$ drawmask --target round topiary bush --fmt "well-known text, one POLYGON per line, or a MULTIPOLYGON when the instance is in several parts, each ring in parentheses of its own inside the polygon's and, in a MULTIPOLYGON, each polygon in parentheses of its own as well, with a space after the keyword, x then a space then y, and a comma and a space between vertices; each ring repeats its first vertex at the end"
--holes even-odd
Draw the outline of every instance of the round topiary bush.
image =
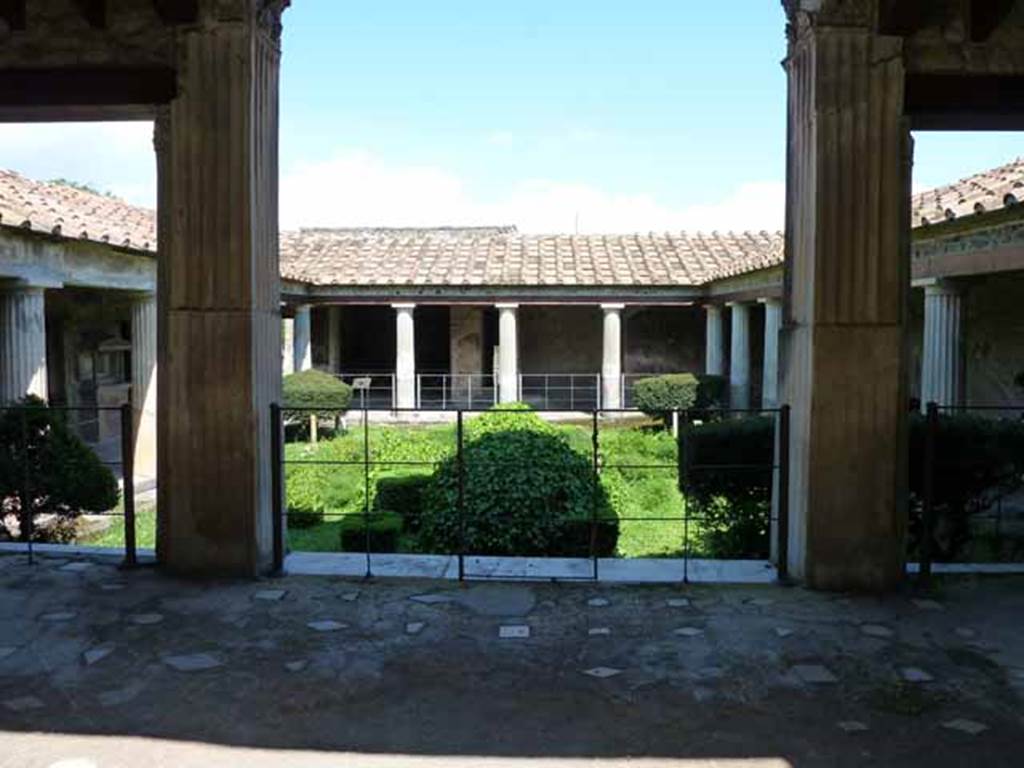
POLYGON ((36 539, 48 538, 46 531, 39 531, 33 522, 41 515, 55 515, 58 524, 49 529, 63 539, 74 537, 74 518, 85 512, 104 512, 116 507, 119 497, 118 486, 113 474, 84 442, 70 430, 62 413, 51 409, 39 398, 30 396, 17 404, 22 407, 0 411, 0 526, 8 514, 18 521, 18 538, 25 541, 32 530, 36 539))
POLYGON ((440 465, 424 492, 419 534, 421 549, 434 552, 462 552, 484 555, 555 556, 588 556, 593 542, 600 555, 614 553, 618 529, 602 485, 596 482, 590 457, 573 449, 556 429, 523 407, 514 405, 494 410, 468 422, 463 450, 463 505, 459 506, 460 468, 458 456, 447 457, 440 465), (601 521, 596 527, 590 525, 593 517, 601 521))
POLYGON ((298 419, 312 415, 327 419, 343 414, 349 408, 352 398, 352 388, 329 373, 311 369, 287 375, 283 379, 283 399, 284 417, 298 419))

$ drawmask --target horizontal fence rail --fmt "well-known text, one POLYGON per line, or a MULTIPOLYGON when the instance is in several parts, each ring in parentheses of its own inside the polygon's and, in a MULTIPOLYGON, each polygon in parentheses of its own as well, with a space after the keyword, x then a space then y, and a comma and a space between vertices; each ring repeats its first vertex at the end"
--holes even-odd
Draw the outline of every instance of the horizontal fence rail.
MULTIPOLYGON (((446 494, 444 521, 433 527, 446 533, 445 544, 407 550, 419 554, 455 557, 459 579, 514 578, 598 580, 601 560, 620 557, 617 547, 630 524, 654 524, 661 535, 670 532, 668 549, 655 556, 679 560, 678 580, 689 581, 691 559, 713 557, 714 527, 731 515, 744 516, 744 542, 724 542, 728 559, 779 559, 779 577, 785 577, 785 542, 780 539, 788 530, 788 495, 784 493, 788 451, 778 449, 788 429, 789 407, 763 411, 672 412, 641 428, 624 426, 621 419, 610 418, 632 411, 592 408, 570 425, 549 422, 539 430, 570 450, 569 463, 578 462, 572 476, 589 487, 581 507, 540 514, 541 524, 559 532, 550 551, 514 550, 471 544, 481 525, 496 523, 513 531, 523 520, 487 520, 488 498, 501 491, 503 478, 538 477, 522 470, 533 462, 545 471, 553 466, 548 455, 510 454, 504 465, 480 474, 480 455, 501 454, 501 443, 522 431, 519 420, 540 419, 563 408, 518 411, 487 408, 456 408, 454 424, 411 427, 372 425, 373 409, 349 413, 350 430, 343 441, 326 448, 282 441, 281 408, 273 406, 274 440, 275 557, 278 568, 283 566, 289 536, 323 545, 310 530, 329 535, 326 549, 365 555, 365 576, 373 575, 373 555, 405 551, 402 541, 410 526, 425 522, 405 520, 393 486, 402 477, 433 478, 433 492, 446 494), (763 417, 758 453, 709 461, 710 450, 721 452, 722 446, 703 447, 713 436, 714 425, 757 416, 763 417), (680 494, 674 510, 650 510, 642 499, 618 510, 609 499, 637 477, 660 477, 680 494), (344 507, 312 509, 301 492, 295 506, 288 504, 287 484, 320 477, 332 485, 336 494, 347 488, 352 500, 344 507), (557 575, 511 572, 509 561, 589 562, 588 570, 557 575), (721 501, 714 490, 756 475, 757 481, 747 485, 759 489, 739 506, 721 501), (630 459, 615 446, 649 439, 653 442, 630 459), (407 447, 415 442, 401 429, 420 430, 417 442, 428 441, 430 449, 419 453, 407 447), (503 435, 493 436, 487 419, 501 419, 503 435), (677 439, 667 429, 672 422, 680 425, 677 439), (495 444, 478 454, 481 439, 495 444), (392 485, 383 501, 380 482, 392 485), (745 558, 743 549, 749 542, 755 551, 745 558), (716 484, 707 482, 709 474, 719 478, 716 484)), ((388 411, 413 417, 420 409, 398 409, 388 411)), ((421 528, 415 546, 424 547, 421 528)))
POLYGON ((519 400, 530 405, 537 410, 562 411, 582 411, 587 412, 602 408, 601 374, 582 373, 560 374, 540 373, 540 374, 519 374, 519 400))
MULTIPOLYGON (((34 470, 33 462, 40 459, 37 450, 32 448, 33 440, 45 441, 45 435, 31 433, 44 427, 40 423, 33 427, 33 417, 41 417, 62 419, 67 429, 86 445, 95 455, 98 463, 111 471, 117 470, 121 473, 120 504, 108 510, 88 510, 87 515, 120 519, 123 526, 124 552, 124 566, 133 567, 138 563, 136 542, 137 530, 134 475, 134 415, 130 402, 119 406, 73 406, 29 405, 19 404, 0 406, 0 420, 14 418, 17 426, 15 438, 0 448, 15 465, 21 464, 22 477, 18 494, 22 499, 42 496, 50 491, 45 487, 46 475, 58 468, 41 468, 42 476, 34 470), (118 458, 105 457, 92 445, 81 437, 82 423, 97 422, 111 417, 116 423, 118 458)), ((36 514, 32 510, 21 508, 17 513, 19 530, 17 540, 25 543, 30 564, 34 560, 34 544, 45 540, 45 533, 37 528, 36 514)))
POLYGON ((396 375, 392 372, 366 372, 360 373, 343 372, 331 374, 338 379, 351 387, 353 391, 352 407, 362 409, 392 409, 396 404, 396 375))
POLYGON ((491 374, 466 374, 424 373, 417 375, 417 401, 419 409, 428 410, 450 410, 488 408, 498 403, 497 377, 491 374))

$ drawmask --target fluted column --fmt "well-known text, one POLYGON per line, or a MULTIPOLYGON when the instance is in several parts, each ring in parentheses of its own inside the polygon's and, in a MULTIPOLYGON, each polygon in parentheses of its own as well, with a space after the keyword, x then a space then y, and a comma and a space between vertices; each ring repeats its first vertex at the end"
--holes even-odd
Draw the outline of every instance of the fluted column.
POLYGON ((134 420, 134 471, 137 487, 156 480, 157 470, 157 306, 155 294, 142 294, 136 297, 132 305, 131 332, 131 396, 134 420))
POLYGON ((282 347, 281 351, 282 363, 282 375, 288 375, 295 372, 295 354, 294 347, 295 341, 294 324, 294 318, 286 317, 282 319, 282 347))
POLYGON ((170 570, 186 574, 252 575, 269 570, 273 561, 273 488, 271 458, 271 403, 281 401, 281 337, 278 217, 278 87, 282 0, 225 3, 202 1, 201 23, 179 27, 174 34, 176 97, 157 113, 158 223, 159 380, 158 559, 170 570))
POLYGON ((514 402, 519 398, 518 385, 518 343, 517 322, 518 304, 496 304, 499 314, 499 396, 502 403, 514 402))
POLYGON ((750 333, 749 329, 750 307, 745 303, 734 302, 727 304, 731 310, 731 332, 729 381, 730 409, 746 409, 750 407, 751 382, 750 377, 750 333))
POLYGON ((706 359, 705 372, 709 375, 721 376, 725 373, 724 344, 724 322, 721 307, 714 305, 706 305, 704 309, 706 314, 706 359))
POLYGON ((415 304, 393 304, 396 314, 396 326, 395 405, 399 408, 413 408, 417 407, 416 398, 415 328, 414 323, 415 304))
POLYGON ((961 294, 955 287, 947 282, 938 282, 925 287, 924 346, 923 350, 921 402, 924 409, 930 401, 942 406, 954 406, 962 403, 962 353, 961 294))
POLYGON ((781 353, 781 393, 791 406, 788 549, 790 574, 817 589, 890 590, 903 578, 908 485, 905 329, 910 278, 910 167, 912 145, 904 108, 905 72, 901 38, 876 35, 875 3, 789 3, 787 200, 785 306, 781 353))
POLYGON ((310 306, 306 305, 296 306, 293 328, 293 370, 297 372, 312 369, 311 318, 310 306))
POLYGON ((621 399, 622 365, 622 322, 621 315, 625 304, 602 304, 603 318, 602 394, 602 408, 614 410, 622 407, 621 399))
POLYGON ((341 307, 337 306, 332 306, 328 308, 328 370, 333 373, 341 373, 341 307))
POLYGON ((45 400, 48 396, 44 288, 18 284, 0 286, 0 404, 14 402, 28 395, 34 395, 45 400))
POLYGON ((779 358, 779 335, 781 324, 782 305, 780 299, 769 298, 760 300, 765 309, 763 367, 762 392, 762 408, 769 409, 776 408, 779 404, 778 392, 779 372, 778 366, 779 358))

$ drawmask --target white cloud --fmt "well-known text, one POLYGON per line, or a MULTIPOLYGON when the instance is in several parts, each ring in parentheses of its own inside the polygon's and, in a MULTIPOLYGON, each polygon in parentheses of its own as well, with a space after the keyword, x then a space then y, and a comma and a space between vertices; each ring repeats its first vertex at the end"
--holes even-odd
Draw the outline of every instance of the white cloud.
POLYGON ((410 226, 516 224, 524 232, 571 232, 578 226, 580 232, 631 232, 636 231, 782 229, 785 193, 783 183, 771 181, 744 183, 726 198, 696 205, 676 208, 662 204, 650 195, 615 194, 591 185, 542 179, 525 180, 516 184, 497 200, 482 200, 472 195, 463 179, 445 169, 429 166, 390 166, 366 151, 343 152, 328 161, 298 166, 283 173, 281 183, 281 221, 283 229, 304 226, 410 226))
POLYGON ((68 123, 0 124, 0 166, 36 179, 64 178, 88 184, 104 192, 110 192, 135 204, 155 208, 156 196, 156 168, 152 141, 153 129, 150 122, 126 123, 68 123))

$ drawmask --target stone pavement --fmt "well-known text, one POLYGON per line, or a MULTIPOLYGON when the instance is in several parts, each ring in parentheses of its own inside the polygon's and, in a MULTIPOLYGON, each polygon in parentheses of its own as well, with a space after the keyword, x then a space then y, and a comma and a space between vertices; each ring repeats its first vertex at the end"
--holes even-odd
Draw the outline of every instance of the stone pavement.
POLYGON ((902 594, 886 598, 828 595, 781 587, 650 586, 359 581, 299 576, 255 582, 184 582, 145 569, 126 573, 104 564, 74 565, 49 557, 30 567, 20 555, 0 558, 0 766, 78 768, 185 766, 558 766, 903 766, 1019 765, 1024 726, 1024 578, 946 579, 931 595, 902 594))

